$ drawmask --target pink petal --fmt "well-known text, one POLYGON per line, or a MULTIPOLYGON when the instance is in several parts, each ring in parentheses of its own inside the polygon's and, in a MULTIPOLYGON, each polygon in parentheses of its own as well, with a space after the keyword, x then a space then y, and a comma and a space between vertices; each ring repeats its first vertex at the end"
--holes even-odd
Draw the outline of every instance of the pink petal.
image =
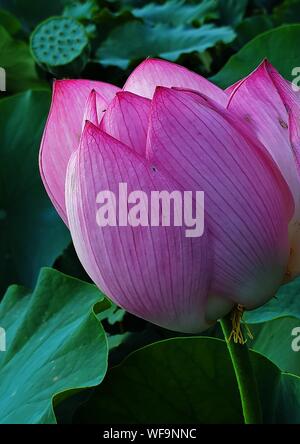
POLYGON ((98 122, 97 101, 97 94, 95 90, 92 90, 88 98, 85 106, 83 119, 82 124, 82 131, 84 128, 86 120, 87 121, 89 121, 95 125, 98 126, 99 122, 98 122))
POLYGON ((273 83, 277 90, 287 111, 289 120, 289 131, 291 146, 298 169, 298 174, 300 171, 300 95, 299 91, 294 91, 291 83, 285 80, 271 64, 266 60, 265 66, 273 83))
POLYGON ((65 178, 67 166, 71 153, 78 148, 87 98, 93 89, 99 94, 99 97, 107 107, 118 90, 115 86, 100 82, 84 80, 63 80, 55 82, 54 87, 52 103, 50 112, 44 134, 40 154, 40 169, 43 181, 47 191, 52 201, 62 218, 66 223, 66 215, 64 193, 65 178))
POLYGON ((101 122, 101 129, 133 149, 143 156, 145 157, 147 133, 151 104, 151 100, 139 96, 129 92, 119 92, 109 106, 101 122))
POLYGON ((268 71, 266 62, 263 62, 252 74, 238 84, 233 90, 230 96, 227 108, 242 118, 247 125, 265 146, 277 164, 289 185, 293 193, 296 202, 300 202, 300 191, 298 175, 290 142, 288 126, 288 116, 283 102, 272 80, 268 71))
POLYGON ((100 228, 96 222, 96 214, 100 205, 95 202, 99 192, 105 190, 113 191, 118 197, 119 183, 128 183, 128 192, 142 190, 149 196, 150 191, 174 190, 174 186, 170 180, 159 171, 154 171, 149 163, 130 149, 89 123, 87 123, 78 153, 70 162, 66 182, 66 199, 69 224, 75 247, 80 260, 94 282, 116 303, 134 314, 164 327, 180 331, 195 332, 205 329, 209 326, 205 311, 211 267, 208 251, 208 235, 204 234, 201 238, 187 238, 182 227, 134 227, 129 226, 100 228))
POLYGON ((230 97, 230 96, 234 91, 244 80, 245 79, 242 79, 238 81, 232 85, 228 87, 225 91, 226 94, 230 97))
POLYGON ((297 94, 292 89, 291 84, 283 79, 279 73, 265 60, 253 73, 232 88, 228 105, 228 109, 244 119, 246 124, 265 146, 276 162, 292 191, 295 203, 295 213, 290 225, 290 236, 293 253, 293 264, 289 263, 289 272, 293 275, 300 274, 300 235, 299 231, 300 217, 300 192, 299 163, 299 142, 300 102, 297 94))
POLYGON ((227 101, 226 94, 218 87, 199 75, 177 64, 158 59, 147 59, 135 69, 128 79, 123 89, 151 99, 153 97, 156 86, 175 87, 182 87, 188 89, 193 89, 202 93, 213 99, 224 106, 226 106, 227 101))
POLYGON ((273 296, 283 279, 286 269, 289 251, 288 238, 288 223, 294 211, 291 193, 278 169, 261 144, 246 131, 230 113, 198 94, 164 88, 157 88, 152 104, 147 151, 149 159, 159 171, 166 172, 187 190, 204 190, 206 198, 206 222, 210 235, 210 246, 214 264, 213 280, 210 289, 212 293, 244 305, 249 309, 262 304, 273 296))

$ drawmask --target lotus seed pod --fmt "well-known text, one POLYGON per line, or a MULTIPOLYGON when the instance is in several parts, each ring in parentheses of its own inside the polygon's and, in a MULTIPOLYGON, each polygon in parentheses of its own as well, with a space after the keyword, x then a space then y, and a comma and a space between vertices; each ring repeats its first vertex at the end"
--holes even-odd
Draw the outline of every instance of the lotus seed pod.
POLYGON ((34 58, 38 65, 44 69, 57 77, 76 76, 80 74, 85 67, 89 59, 90 51, 90 43, 84 26, 77 21, 69 17, 52 17, 38 25, 31 35, 31 50, 34 58))

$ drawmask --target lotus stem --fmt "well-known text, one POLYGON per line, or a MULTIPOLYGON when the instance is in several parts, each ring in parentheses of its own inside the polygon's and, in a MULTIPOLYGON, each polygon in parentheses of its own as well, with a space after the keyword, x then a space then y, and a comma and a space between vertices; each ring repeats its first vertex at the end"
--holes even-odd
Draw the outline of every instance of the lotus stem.
POLYGON ((243 413, 245 424, 263 424, 261 405, 257 383, 251 362, 249 350, 246 343, 235 342, 232 338, 232 313, 220 321, 221 325, 233 366, 237 382, 241 400, 243 413))

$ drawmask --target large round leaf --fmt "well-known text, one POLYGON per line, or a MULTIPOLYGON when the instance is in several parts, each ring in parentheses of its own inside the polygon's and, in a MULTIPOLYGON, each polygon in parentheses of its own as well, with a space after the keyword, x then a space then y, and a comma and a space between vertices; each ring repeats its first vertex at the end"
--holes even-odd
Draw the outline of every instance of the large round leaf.
POLYGON ((1 153, 0 176, 0 292, 6 289, 9 284, 14 283, 21 284, 32 288, 35 282, 41 266, 52 265, 54 261, 69 243, 70 239, 68 231, 57 214, 44 190, 40 177, 38 165, 38 154, 40 142, 51 98, 47 92, 28 92, 4 99, 0 101, 0 149, 1 153))
POLYGON ((300 278, 298 278, 281 287, 273 298, 269 302, 255 310, 245 313, 245 320, 247 323, 254 324, 260 323, 284 317, 292 317, 300 319, 300 278))
POLYGON ((6 352, 0 353, 0 377, 1 385, 0 408, 0 423, 25 423, 29 424, 44 423, 54 423, 53 398, 60 393, 59 399, 66 398, 72 390, 97 385, 103 380, 107 366, 107 343, 105 333, 93 310, 94 305, 104 300, 103 296, 95 286, 76 280, 51 269, 43 269, 34 292, 30 294, 20 287, 14 286, 9 288, 0 306, 0 326, 6 330, 6 352))
MULTIPOLYGON (((242 407, 236 380, 225 342, 221 340, 209 338, 177 338, 156 343, 131 354, 121 365, 113 368, 88 402, 80 410, 76 418, 76 422, 91 423, 144 423, 148 424, 201 423, 207 424, 218 423, 243 423, 242 407)), ((300 422, 300 409, 296 409, 300 393, 300 378, 282 374, 276 366, 259 354, 251 351, 251 358, 257 378, 265 423, 288 422, 300 422)))
POLYGON ((211 80, 215 83, 224 88, 229 86, 248 74, 252 71, 266 58, 278 69, 285 78, 292 80, 292 71, 294 67, 300 66, 300 55, 298 42, 300 38, 300 24, 295 25, 286 25, 266 32, 253 39, 240 50, 237 54, 233 55, 221 71, 215 76, 211 80))
POLYGON ((300 376, 300 351, 298 351, 299 338, 298 340, 300 323, 300 278, 299 278, 281 287, 273 299, 263 306, 251 312, 247 312, 245 316, 245 321, 249 324, 255 340, 250 342, 251 348, 260 352, 271 360, 283 371, 293 373, 300 376))
POLYGON ((254 339, 253 341, 249 342, 251 348, 261 353, 277 365, 282 371, 300 376, 300 352, 299 348, 300 344, 300 320, 292 317, 285 317, 264 323, 251 325, 251 329, 254 339))

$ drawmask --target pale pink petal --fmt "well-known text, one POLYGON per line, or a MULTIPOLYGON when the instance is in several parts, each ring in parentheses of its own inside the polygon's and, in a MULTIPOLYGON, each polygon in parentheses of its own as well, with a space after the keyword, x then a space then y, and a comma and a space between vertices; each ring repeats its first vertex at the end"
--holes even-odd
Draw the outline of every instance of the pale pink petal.
POLYGON ((66 200, 69 224, 76 251, 83 265, 94 282, 116 303, 134 314, 164 327, 184 332, 198 332, 210 326, 205 313, 211 269, 208 233, 198 238, 186 238, 184 227, 153 227, 109 226, 100 228, 96 222, 96 215, 100 205, 96 203, 98 192, 106 190, 113 191, 117 197, 120 183, 128 183, 128 193, 138 190, 144 191, 150 200, 150 191, 173 191, 175 185, 162 173, 153 169, 151 164, 124 145, 91 124, 87 123, 77 155, 70 161, 66 183, 66 200))
POLYGON ((211 293, 244 305, 249 309, 260 305, 272 297, 283 279, 286 270, 289 251, 288 236, 288 223, 294 211, 293 200, 289 189, 279 170, 264 148, 230 113, 198 94, 164 88, 158 88, 153 99, 147 150, 148 157, 158 171, 165 172, 186 189, 193 190, 203 190, 205 194, 206 223, 210 234, 211 253, 214 259, 214 269, 211 293))
POLYGON ((92 90, 95 90, 105 105, 107 107, 119 89, 115 86, 100 82, 85 80, 63 80, 55 82, 54 87, 52 103, 50 112, 44 133, 40 154, 40 169, 42 178, 47 191, 52 201, 62 218, 66 221, 64 190, 66 170, 71 153, 78 148, 81 132, 87 98, 92 90))
POLYGON ((225 93, 218 87, 203 77, 179 65, 164 60, 156 59, 147 59, 138 66, 129 77, 123 89, 151 99, 157 86, 174 87, 181 87, 198 91, 212 98, 217 102, 226 107, 227 98, 225 93))
POLYGON ((100 128, 104 131, 133 149, 143 156, 145 156, 148 125, 151 105, 151 101, 145 98, 129 92, 119 92, 109 106, 103 117, 100 128))

